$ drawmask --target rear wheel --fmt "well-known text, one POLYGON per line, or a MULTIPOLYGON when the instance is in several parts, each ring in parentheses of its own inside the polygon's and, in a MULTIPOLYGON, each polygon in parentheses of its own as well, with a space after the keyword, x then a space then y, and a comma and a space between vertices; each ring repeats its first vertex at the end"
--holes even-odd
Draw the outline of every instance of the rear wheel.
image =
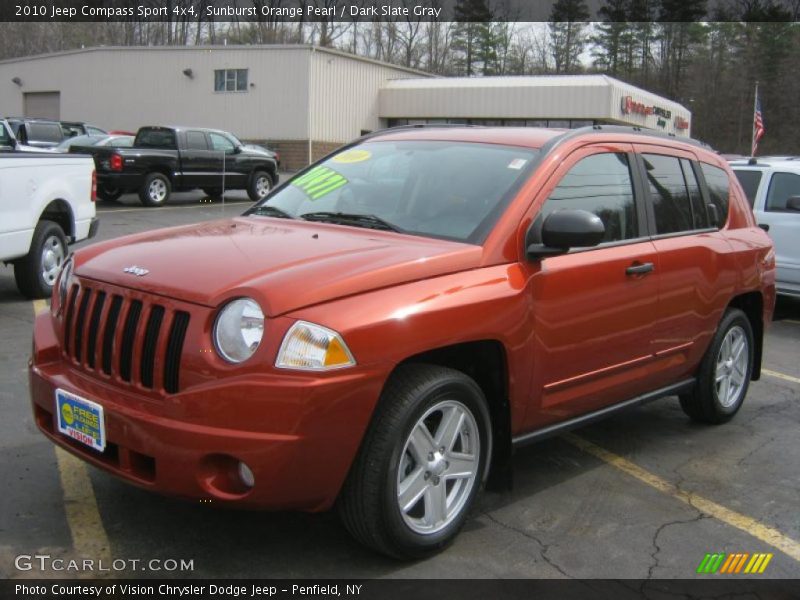
POLYGON ((492 445, 490 420, 485 398, 479 386, 470 378, 458 371, 431 365, 409 365, 398 369, 391 377, 382 395, 380 403, 340 497, 338 507, 345 526, 356 539, 379 552, 398 558, 419 558, 438 552, 453 540, 466 520, 483 480, 492 445))
POLYGON ((99 198, 104 201, 108 201, 113 202, 119 199, 119 197, 123 194, 123 190, 119 188, 102 185, 98 187, 97 193, 99 198))
POLYGON ((262 171, 257 171, 252 174, 248 188, 248 195, 253 202, 259 201, 265 197, 269 193, 272 188, 273 182, 272 178, 269 173, 262 171))
POLYGON ((42 220, 36 225, 28 255, 14 262, 15 281, 21 293, 29 298, 46 298, 51 294, 57 276, 67 256, 67 242, 64 232, 58 224, 52 221, 42 220))
POLYGON ((171 184, 168 178, 164 174, 157 172, 153 172, 146 176, 139 191, 139 197, 142 204, 146 206, 159 206, 165 204, 169 199, 171 192, 171 184))
POLYGON ((699 370, 696 385, 692 391, 680 396, 681 407, 688 416, 699 422, 716 424, 725 422, 731 419, 741 407, 747 392, 752 372, 754 357, 754 342, 751 324, 745 313, 738 309, 729 309, 723 317, 699 370))

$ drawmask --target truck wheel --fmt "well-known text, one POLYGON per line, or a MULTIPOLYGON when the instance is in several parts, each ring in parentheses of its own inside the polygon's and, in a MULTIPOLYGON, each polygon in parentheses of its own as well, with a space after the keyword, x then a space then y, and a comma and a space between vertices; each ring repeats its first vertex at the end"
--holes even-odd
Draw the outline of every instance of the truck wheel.
POLYGON ((250 199, 254 202, 260 201, 262 199, 270 192, 273 182, 271 175, 264 171, 255 171, 251 177, 247 192, 250 199))
POLYGON ((470 509, 483 482, 492 446, 490 419, 485 398, 480 388, 471 378, 456 370, 430 365, 410 365, 401 367, 390 377, 338 501, 339 512, 345 526, 358 541, 373 549, 390 556, 403 559, 420 558, 440 551, 453 540, 466 520, 470 509))
POLYGON ((101 200, 106 201, 113 202, 119 199, 119 197, 123 194, 123 190, 121 188, 117 188, 104 186, 98 186, 98 196, 101 200))
POLYGON ((723 317, 698 372, 697 383, 692 391, 680 396, 680 404, 685 413, 695 421, 712 424, 719 424, 730 420, 741 407, 747 392, 752 372, 754 357, 754 343, 751 325, 745 313, 738 309, 729 309, 723 317))
POLYGON ((58 274, 67 256, 67 243, 65 235, 60 226, 54 222, 47 220, 40 220, 36 225, 28 255, 14 262, 14 273, 17 286, 21 293, 28 298, 45 298, 50 296, 58 274))
POLYGON ((146 176, 139 192, 139 197, 142 204, 146 206, 159 206, 165 204, 168 200, 171 193, 171 184, 168 178, 160 172, 153 172, 146 176))

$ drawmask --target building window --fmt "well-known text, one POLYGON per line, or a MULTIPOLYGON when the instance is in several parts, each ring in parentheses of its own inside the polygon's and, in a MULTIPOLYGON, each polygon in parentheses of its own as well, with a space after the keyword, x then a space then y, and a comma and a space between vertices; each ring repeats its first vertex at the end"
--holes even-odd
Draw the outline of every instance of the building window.
POLYGON ((220 70, 215 70, 214 90, 217 92, 246 92, 248 83, 248 69, 222 69, 220 70))

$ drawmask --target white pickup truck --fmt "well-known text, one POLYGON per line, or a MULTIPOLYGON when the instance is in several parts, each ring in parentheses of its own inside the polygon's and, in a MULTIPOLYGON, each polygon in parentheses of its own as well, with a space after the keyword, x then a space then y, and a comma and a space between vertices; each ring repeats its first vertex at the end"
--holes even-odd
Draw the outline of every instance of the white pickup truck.
POLYGON ((68 254, 67 244, 93 237, 97 229, 95 204, 96 194, 96 175, 92 157, 76 155, 13 152, 0 152, 0 261, 13 264, 16 283, 21 293, 30 298, 47 297, 51 293, 56 277, 68 254))

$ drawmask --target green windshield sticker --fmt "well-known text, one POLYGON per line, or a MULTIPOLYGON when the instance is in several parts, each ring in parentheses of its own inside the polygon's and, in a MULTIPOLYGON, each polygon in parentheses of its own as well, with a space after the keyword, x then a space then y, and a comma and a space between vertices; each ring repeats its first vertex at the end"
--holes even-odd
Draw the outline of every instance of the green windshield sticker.
POLYGON ((302 190, 312 200, 316 200, 326 195, 348 183, 346 178, 332 169, 322 166, 318 166, 291 183, 302 190))

